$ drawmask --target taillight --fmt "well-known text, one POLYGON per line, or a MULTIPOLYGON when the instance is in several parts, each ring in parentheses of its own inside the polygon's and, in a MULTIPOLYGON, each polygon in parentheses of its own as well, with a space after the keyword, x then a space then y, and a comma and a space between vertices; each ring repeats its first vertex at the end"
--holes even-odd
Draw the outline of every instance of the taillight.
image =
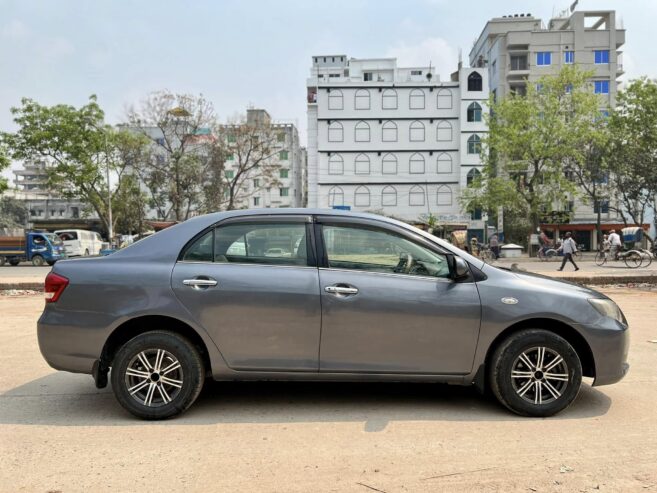
POLYGON ((69 283, 69 281, 67 278, 52 272, 50 272, 47 276, 45 280, 45 298, 47 303, 52 302, 56 302, 59 298, 69 283))

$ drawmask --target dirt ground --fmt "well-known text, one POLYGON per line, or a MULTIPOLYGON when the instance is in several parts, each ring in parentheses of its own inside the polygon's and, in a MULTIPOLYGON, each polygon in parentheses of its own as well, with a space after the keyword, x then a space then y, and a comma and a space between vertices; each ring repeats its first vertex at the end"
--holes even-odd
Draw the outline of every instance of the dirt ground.
POLYGON ((194 407, 182 417, 168 422, 144 423, 131 418, 115 401, 109 389, 96 390, 90 377, 53 371, 44 362, 37 347, 35 324, 43 304, 42 296, 0 297, 0 349, 0 492, 144 491, 232 491, 297 492, 510 491, 566 492, 593 491, 657 491, 657 342, 657 297, 655 292, 612 290, 606 292, 620 304, 631 324, 630 374, 617 385, 595 388, 584 385, 575 403, 559 416, 548 419, 517 418, 469 388, 419 384, 214 383, 207 386, 194 407))

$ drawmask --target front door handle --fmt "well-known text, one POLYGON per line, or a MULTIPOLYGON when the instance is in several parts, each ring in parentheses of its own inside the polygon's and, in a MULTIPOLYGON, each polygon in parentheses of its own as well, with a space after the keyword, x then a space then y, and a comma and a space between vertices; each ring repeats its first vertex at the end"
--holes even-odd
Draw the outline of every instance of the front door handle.
POLYGON ((187 279, 183 280, 183 284, 192 288, 199 289, 217 286, 217 281, 213 279, 209 278, 196 278, 192 279, 187 279))
POLYGON ((331 286, 327 286, 324 288, 327 293, 343 295, 354 295, 359 292, 358 288, 345 286, 335 285, 331 286))

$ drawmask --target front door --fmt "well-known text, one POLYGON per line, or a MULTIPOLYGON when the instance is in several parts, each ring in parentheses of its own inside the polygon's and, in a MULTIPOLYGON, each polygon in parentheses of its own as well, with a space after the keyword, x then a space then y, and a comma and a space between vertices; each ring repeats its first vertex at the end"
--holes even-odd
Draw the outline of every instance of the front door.
POLYGON ((185 251, 180 261, 176 263, 172 276, 172 286, 176 295, 198 323, 210 334, 229 366, 237 370, 281 371, 317 371, 321 317, 318 274, 309 240, 308 217, 280 217, 276 220, 251 218, 220 225, 201 236, 185 251))
POLYGON ((351 221, 333 222, 328 218, 321 221, 320 232, 324 252, 319 274, 322 300, 322 332, 320 356, 320 372, 405 373, 430 374, 464 374, 471 371, 480 325, 480 301, 475 282, 456 282, 451 279, 446 256, 424 239, 406 234, 402 229, 386 225, 379 227, 351 221))

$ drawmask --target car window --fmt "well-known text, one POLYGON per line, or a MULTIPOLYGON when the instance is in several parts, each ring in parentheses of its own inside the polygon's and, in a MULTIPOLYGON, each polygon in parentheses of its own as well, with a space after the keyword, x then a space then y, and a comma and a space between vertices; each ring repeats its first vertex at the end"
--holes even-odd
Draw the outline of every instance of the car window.
POLYGON ((323 225, 322 230, 328 259, 329 267, 334 268, 374 272, 389 273, 445 278, 449 277, 450 273, 446 256, 432 251, 397 234, 378 229, 323 225))
POLYGON ((306 242, 306 228, 304 223, 245 223, 243 224, 232 224, 220 227, 215 230, 214 255, 214 261, 222 263, 248 263, 278 265, 296 265, 303 266, 308 265, 306 242))
POLYGON ((194 242, 186 251, 183 257, 183 261, 212 262, 213 258, 213 231, 211 230, 194 242))

